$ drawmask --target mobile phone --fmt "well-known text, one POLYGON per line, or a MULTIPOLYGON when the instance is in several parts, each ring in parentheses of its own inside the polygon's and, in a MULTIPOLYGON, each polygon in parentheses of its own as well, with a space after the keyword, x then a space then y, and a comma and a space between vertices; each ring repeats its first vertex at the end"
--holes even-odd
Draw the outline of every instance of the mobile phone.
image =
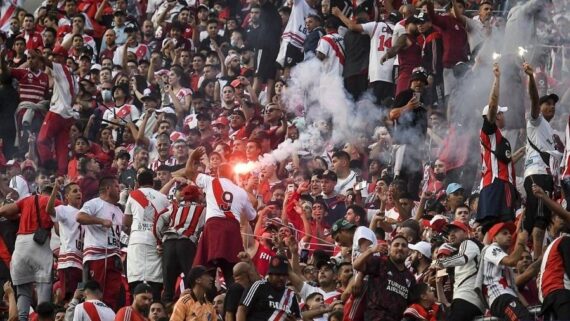
POLYGON ((84 290, 85 288, 85 283, 83 282, 79 282, 77 288, 79 290, 84 290))
POLYGON ((294 192, 295 188, 295 185, 293 184, 288 184, 287 189, 288 192, 294 192))
POLYGON ((301 263, 306 263, 308 260, 309 254, 309 250, 307 249, 301 249, 299 259, 301 263))
POLYGON ((419 102, 421 98, 421 93, 419 92, 414 92, 413 96, 414 96, 415 99, 419 102))

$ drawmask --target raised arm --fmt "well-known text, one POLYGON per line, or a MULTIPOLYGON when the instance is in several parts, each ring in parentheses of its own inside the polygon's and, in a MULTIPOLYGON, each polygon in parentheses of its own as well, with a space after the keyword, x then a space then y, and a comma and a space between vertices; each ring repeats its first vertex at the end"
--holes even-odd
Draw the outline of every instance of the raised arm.
POLYGON ((390 48, 389 48, 387 52, 381 59, 380 63, 382 64, 388 60, 396 56, 400 50, 406 47, 407 45, 408 37, 404 37, 404 34, 397 39, 395 45, 390 48))
POLYGON ((489 99, 487 116, 487 120, 492 124, 496 123, 495 122, 498 109, 499 91, 500 75, 499 66, 496 62, 493 66, 494 79, 489 99))
POLYGON ((185 170, 185 174, 186 178, 190 179, 190 180, 195 182, 198 172, 197 173, 195 162, 199 161, 202 157, 202 156, 206 154, 206 151, 204 147, 197 147, 193 152, 188 160, 186 164, 185 170))
POLYGON ((351 31, 362 32, 364 31, 362 25, 359 24, 345 16, 342 12, 338 7, 334 7, 331 9, 331 13, 335 16, 339 18, 351 31))
POLYGON ((466 20, 467 18, 459 12, 459 10, 457 6, 457 0, 452 0, 453 12, 453 16, 458 20, 465 26, 466 26, 466 20))
POLYGON ((543 201, 546 206, 552 211, 566 222, 566 224, 570 224, 570 212, 566 211, 562 206, 550 198, 539 185, 533 184, 532 187, 533 194, 538 198, 543 201))
POLYGON ((378 244, 376 245, 371 247, 365 251, 354 260, 353 265, 354 269, 358 271, 363 272, 366 270, 366 263, 370 257, 377 253, 379 253, 383 250, 383 246, 378 244))
POLYGON ((55 209, 55 202, 58 194, 60 190, 60 180, 59 178, 55 180, 55 184, 47 204, 46 209, 47 213, 54 218, 56 214, 55 209))
POLYGON ((539 258, 538 260, 529 265, 527 269, 523 273, 516 276, 515 279, 515 283, 517 287, 521 287, 525 285, 528 281, 537 276, 540 271, 541 264, 542 262, 542 258, 539 258))
POLYGON ((528 75, 529 79, 528 89, 531 102, 531 117, 536 120, 540 115, 539 95, 535 80, 533 71, 533 67, 528 63, 524 63, 523 68, 524 72, 528 75))
POLYGON ((511 267, 516 267, 517 263, 521 258, 523 252, 525 251, 526 243, 528 236, 528 232, 524 231, 519 231, 516 241, 515 249, 512 253, 505 257, 501 260, 500 264, 511 267))

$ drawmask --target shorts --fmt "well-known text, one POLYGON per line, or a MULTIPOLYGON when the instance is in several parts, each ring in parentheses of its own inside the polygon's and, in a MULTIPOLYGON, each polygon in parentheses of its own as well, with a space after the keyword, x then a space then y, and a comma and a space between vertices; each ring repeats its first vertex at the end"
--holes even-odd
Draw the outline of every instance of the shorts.
POLYGON ((506 182, 500 179, 495 179, 491 184, 483 188, 480 193, 476 218, 476 222, 480 222, 485 231, 496 223, 501 222, 514 221, 515 217, 514 202, 516 199, 516 191, 514 187, 510 182, 506 182))
POLYGON ((302 48, 298 48, 287 41, 283 41, 282 43, 276 60, 279 65, 284 68, 288 67, 292 67, 304 60, 304 53, 302 48))
POLYGON ((155 245, 141 244, 129 244, 127 250, 127 278, 129 282, 144 281, 159 283, 163 283, 162 266, 162 258, 159 256, 155 245))
POLYGON ((66 299, 71 299, 74 293, 78 286, 79 282, 81 282, 83 277, 83 270, 75 267, 67 267, 69 268, 58 269, 57 274, 58 278, 62 285, 63 294, 66 299))
POLYGON ((543 189, 547 195, 552 196, 554 189, 554 183, 552 177, 549 175, 532 175, 525 178, 524 184, 524 188, 527 196, 526 201, 526 209, 523 224, 524 229, 530 233, 534 227, 541 229, 546 229, 551 221, 551 211, 542 201, 535 197, 532 191, 532 184, 535 183, 543 189))
POLYGON ((264 82, 271 79, 275 79, 277 71, 277 65, 276 60, 277 54, 277 50, 259 49, 256 52, 256 58, 255 60, 256 64, 255 77, 260 78, 264 82))
POLYGON ((506 321, 533 320, 534 318, 530 314, 528 310, 521 302, 518 298, 510 294, 502 294, 494 300, 491 306, 491 315, 499 318, 506 321))
POLYGON ((52 283, 52 271, 54 258, 50 246, 50 242, 46 241, 42 246, 33 241, 33 234, 27 234, 25 235, 18 235, 16 239, 14 251, 10 265, 10 269, 13 285, 21 285, 34 282, 41 283, 52 283))

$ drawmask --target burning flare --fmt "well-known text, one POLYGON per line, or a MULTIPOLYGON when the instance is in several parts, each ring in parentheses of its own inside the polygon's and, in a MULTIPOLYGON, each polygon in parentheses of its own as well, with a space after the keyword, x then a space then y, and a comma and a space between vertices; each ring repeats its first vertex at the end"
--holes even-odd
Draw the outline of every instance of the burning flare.
POLYGON ((239 175, 246 174, 250 172, 255 168, 255 164, 251 162, 247 162, 249 163, 237 163, 234 167, 234 173, 239 174, 239 175))
POLYGON ((520 46, 518 48, 518 55, 524 60, 522 61, 526 60, 524 58, 525 53, 529 52, 524 47, 520 46))
POLYGON ((495 61, 501 58, 501 54, 497 53, 498 52, 493 52, 492 57, 493 60, 495 61))

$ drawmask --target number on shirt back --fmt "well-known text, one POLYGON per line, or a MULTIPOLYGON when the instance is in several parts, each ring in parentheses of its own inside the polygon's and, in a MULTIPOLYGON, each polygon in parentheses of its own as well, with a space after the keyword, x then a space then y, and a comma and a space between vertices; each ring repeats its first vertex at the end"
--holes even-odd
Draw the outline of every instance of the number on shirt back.
POLYGON ((382 34, 383 35, 380 35, 378 43, 378 51, 384 51, 392 47, 392 41, 391 43, 392 37, 390 37, 386 39, 386 35, 382 34))
POLYGON ((220 209, 223 211, 230 211, 233 200, 233 194, 227 191, 222 194, 222 198, 223 202, 224 203, 220 204, 220 209))

